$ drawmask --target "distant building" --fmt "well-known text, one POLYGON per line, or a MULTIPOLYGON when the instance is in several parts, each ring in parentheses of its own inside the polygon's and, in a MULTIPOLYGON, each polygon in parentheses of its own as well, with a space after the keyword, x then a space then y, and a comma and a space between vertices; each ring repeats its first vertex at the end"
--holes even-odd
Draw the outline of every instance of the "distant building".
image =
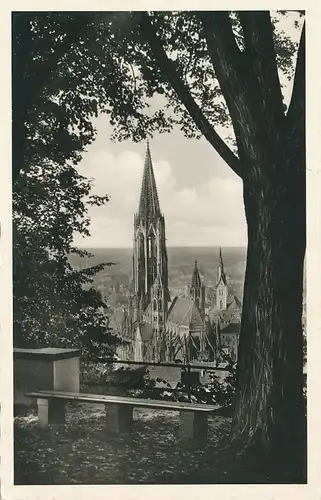
POLYGON ((215 333, 217 349, 229 355, 232 359, 237 360, 237 355, 240 329, 242 306, 241 302, 235 295, 230 293, 230 289, 224 269, 222 251, 220 248, 218 268, 218 277, 213 296, 213 307, 207 311, 207 315, 208 321, 211 326, 209 331, 213 330, 215 333))
POLYGON ((110 323, 122 340, 122 345, 118 351, 119 356, 138 361, 154 361, 158 362, 180 360, 186 362, 195 360, 214 359, 220 347, 233 351, 237 351, 238 336, 233 333, 221 333, 228 324, 239 321, 240 313, 240 304, 237 298, 229 295, 228 281, 225 273, 221 249, 219 254, 218 279, 214 287, 210 308, 206 300, 206 293, 196 260, 190 282, 184 295, 183 290, 171 300, 168 284, 168 263, 166 246, 165 219, 160 209, 149 144, 147 144, 139 206, 134 218, 133 279, 129 303, 113 314, 110 323))
POLYGON ((219 337, 220 347, 224 352, 230 356, 232 360, 237 360, 237 354, 239 339, 240 327, 240 323, 232 323, 228 324, 222 328, 219 332, 219 337))

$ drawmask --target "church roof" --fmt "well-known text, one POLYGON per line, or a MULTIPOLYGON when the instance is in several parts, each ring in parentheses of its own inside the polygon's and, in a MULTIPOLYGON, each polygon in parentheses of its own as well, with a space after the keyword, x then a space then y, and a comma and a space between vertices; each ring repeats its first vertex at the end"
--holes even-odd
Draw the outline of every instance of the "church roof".
POLYGON ((175 297, 169 309, 168 316, 168 321, 181 325, 188 326, 188 327, 196 320, 202 323, 202 319, 199 311, 195 303, 192 299, 187 298, 175 297))
POLYGON ((201 284, 201 279, 197 265, 197 261, 195 259, 195 265, 192 277, 191 286, 191 288, 201 288, 202 282, 201 284))
POLYGON ((138 213, 139 217, 146 219, 149 219, 160 216, 161 214, 157 191, 151 156, 149 145, 147 142, 147 147, 145 159, 143 175, 141 191, 138 213))
POLYGON ((231 323, 230 323, 223 328, 221 329, 221 333, 226 334, 239 334, 240 332, 240 328, 241 324, 239 323, 233 322, 231 323))
POLYGON ((240 309, 242 307, 242 303, 241 302, 237 297, 238 296, 233 295, 228 299, 227 309, 236 308, 240 309))

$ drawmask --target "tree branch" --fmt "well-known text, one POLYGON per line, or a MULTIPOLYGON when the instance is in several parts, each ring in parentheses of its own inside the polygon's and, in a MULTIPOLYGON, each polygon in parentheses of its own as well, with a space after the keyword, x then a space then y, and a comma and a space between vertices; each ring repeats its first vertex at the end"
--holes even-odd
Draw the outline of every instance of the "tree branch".
POLYGON ((233 125, 240 119, 239 114, 236 112, 234 103, 236 95, 244 95, 244 88, 242 84, 243 78, 242 69, 244 65, 243 59, 243 54, 237 46, 228 12, 199 12, 197 15, 201 23, 203 30, 203 34, 206 41, 209 55, 223 94, 229 109, 233 123, 233 125))
POLYGON ((270 130, 277 130, 283 132, 285 119, 282 95, 276 66, 272 27, 269 12, 242 12, 241 19, 245 41, 245 51, 237 50, 231 23, 228 12, 214 12, 210 14, 201 12, 197 14, 203 26, 203 33, 211 60, 222 91, 230 113, 235 133, 240 158, 242 163, 248 152, 248 147, 257 136, 257 130, 268 126, 270 130))
MULTIPOLYGON (((211 61, 222 92, 228 107, 234 130, 240 158, 243 156, 243 149, 242 138, 243 132, 242 128, 244 122, 251 123, 252 118, 249 109, 249 104, 255 92, 249 80, 250 69, 246 63, 246 58, 243 52, 238 47, 233 33, 231 21, 228 12, 199 12, 197 15, 201 23, 203 29, 203 33, 207 46, 209 56, 211 61)), ((246 173, 243 169, 243 178, 246 173)))
MULTIPOLYGON (((306 51, 305 42, 305 21, 302 28, 302 29, 296 64, 292 94, 287 114, 287 121, 289 129, 293 131, 299 124, 300 119, 304 120, 305 112, 305 97, 306 92, 305 87, 305 70, 306 62, 305 49, 306 51)), ((304 125, 303 121, 302 123, 303 127, 304 125)))
POLYGON ((154 27, 150 21, 150 16, 144 13, 140 25, 140 32, 141 36, 149 45, 157 64, 175 91, 177 95, 190 114, 194 122, 201 132, 222 158, 236 174, 242 177, 243 168, 240 161, 234 153, 230 149, 218 134, 202 112, 193 98, 186 84, 182 81, 177 72, 175 63, 169 59, 163 46, 162 42, 158 36, 154 27))
POLYGON ((283 98, 278 74, 273 37, 273 29, 269 11, 252 11, 254 12, 239 11, 238 15, 242 26, 245 44, 245 51, 251 71, 251 76, 253 75, 254 79, 252 84, 261 92, 263 101, 271 108, 273 107, 276 113, 283 115, 283 98))

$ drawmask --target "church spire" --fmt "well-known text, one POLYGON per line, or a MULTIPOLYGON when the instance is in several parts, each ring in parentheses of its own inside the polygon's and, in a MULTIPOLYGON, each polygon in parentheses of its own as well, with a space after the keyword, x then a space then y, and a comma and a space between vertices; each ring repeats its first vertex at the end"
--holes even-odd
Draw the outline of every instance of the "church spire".
POLYGON ((194 263, 195 265, 192 277, 191 286, 191 287, 197 289, 202 287, 201 279, 197 265, 197 261, 196 259, 194 263))
POLYGON ((194 263, 194 268, 192 276, 191 285, 189 288, 189 296, 196 304, 202 314, 206 313, 205 312, 205 288, 202 282, 200 274, 198 268, 196 259, 194 263))
POLYGON ((160 216, 161 214, 157 191, 151 156, 149 144, 149 141, 147 141, 147 145, 145 159, 143 175, 138 214, 140 218, 149 219, 155 218, 160 216))
POLYGON ((227 306, 228 288, 226 274, 225 274, 221 247, 220 247, 218 267, 218 281, 216 287, 216 299, 215 297, 216 308, 220 310, 226 310, 227 306))
POLYGON ((223 261, 222 254, 222 250, 220 246, 219 258, 218 273, 218 283, 222 280, 224 284, 225 286, 226 284, 226 276, 225 274, 223 261))
POLYGON ((161 214, 153 168, 149 144, 147 143, 140 199, 138 211, 134 217, 134 239, 133 266, 135 293, 139 301, 139 306, 138 315, 142 316, 142 314, 150 303, 156 279, 156 288, 161 290, 163 296, 167 301, 169 296, 168 287, 168 272, 164 215, 161 214))

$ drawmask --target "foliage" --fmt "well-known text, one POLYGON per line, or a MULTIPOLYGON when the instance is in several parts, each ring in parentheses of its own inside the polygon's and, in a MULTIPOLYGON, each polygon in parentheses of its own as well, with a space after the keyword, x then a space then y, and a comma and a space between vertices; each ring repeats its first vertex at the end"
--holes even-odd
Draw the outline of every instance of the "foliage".
POLYGON ((153 390, 155 388, 156 382, 150 378, 150 375, 147 367, 141 367, 134 369, 128 367, 120 366, 117 364, 113 364, 111 358, 110 362, 87 362, 82 364, 81 373, 81 382, 88 385, 104 387, 106 392, 110 391, 111 388, 124 392, 129 395, 133 395, 141 397, 154 397, 153 390))
MULTIPOLYGON (((115 12, 74 14, 58 12, 54 13, 18 13, 13 15, 13 48, 14 60, 13 83, 17 90, 14 94, 14 140, 19 148, 14 146, 14 172, 38 163, 39 158, 45 157, 61 164, 68 160, 79 161, 83 148, 92 142, 96 133, 91 119, 102 112, 108 113, 114 129, 113 139, 121 140, 129 138, 139 141, 156 132, 168 132, 177 125, 187 137, 199 137, 203 134, 227 161, 226 150, 215 135, 213 127, 220 125, 231 135, 231 120, 206 37, 200 13, 190 11, 170 12, 155 11, 147 13, 137 12, 115 12), (159 96, 157 110, 150 102, 155 95, 159 96)), ((288 16, 295 28, 300 28, 302 13, 276 12, 272 14, 274 43, 279 72, 283 80, 292 76, 297 43, 279 27, 281 17, 288 16)), ((244 20, 239 12, 222 13, 222 18, 228 14, 236 42, 244 53, 244 20)))
POLYGON ((63 166, 66 161, 78 162, 85 147, 92 142, 95 136, 95 130, 92 124, 92 118, 98 114, 98 101, 102 107, 105 100, 105 87, 108 88, 108 79, 98 71, 95 54, 98 49, 96 38, 96 22, 100 17, 91 14, 86 16, 64 13, 40 13, 21 12, 13 14, 13 83, 14 87, 13 100, 13 161, 14 179, 18 176, 20 170, 28 171, 31 166, 42 164, 43 158, 63 166))
POLYGON ((102 363, 95 361, 89 360, 85 360, 81 359, 80 376, 80 383, 88 386, 98 385, 106 382, 106 377, 113 369, 113 365, 110 363, 102 363))
POLYGON ((206 383, 195 382, 190 384, 186 382, 179 382, 176 386, 171 396, 169 394, 163 399, 170 399, 188 401, 199 403, 218 405, 226 413, 231 415, 232 412, 236 386, 236 364, 230 360, 230 363, 225 366, 226 373, 227 372, 223 378, 217 375, 217 372, 209 371, 210 382, 206 383))
POLYGON ((236 379, 236 365, 230 360, 225 369, 227 373, 223 380, 214 372, 210 371, 210 382, 205 384, 198 382, 188 382, 186 378, 179 382, 174 387, 166 380, 159 377, 155 379, 151 377, 148 367, 144 366, 135 369, 127 367, 114 365, 110 363, 100 363, 94 362, 83 364, 81 374, 81 379, 83 383, 91 385, 98 385, 107 392, 111 389, 118 390, 125 394, 137 397, 149 399, 159 399, 171 401, 189 401, 197 403, 213 404, 225 409, 231 415, 233 399, 235 393, 236 379))
POLYGON ((107 329, 106 316, 104 311, 105 305, 100 293, 91 286, 93 275, 111 263, 102 264, 78 271, 71 266, 68 256, 71 252, 84 254, 72 246, 74 230, 85 236, 88 235, 89 220, 86 214, 90 205, 100 205, 106 201, 108 197, 91 197, 90 192, 90 182, 78 174, 74 166, 54 164, 44 160, 41 165, 29 169, 28 173, 22 172, 15 184, 13 196, 13 249, 14 255, 13 278, 14 332, 14 346, 19 347, 41 347, 45 346, 74 347, 82 348, 84 355, 98 356, 103 353, 110 354, 113 339, 107 329))
MULTIPOLYGON (((231 129, 231 119, 213 61, 211 48, 206 37, 201 15, 196 12, 158 12, 132 13, 131 16, 137 21, 137 25, 118 48, 118 53, 112 52, 117 57, 120 73, 114 75, 119 78, 119 93, 110 95, 108 101, 112 103, 111 122, 115 128, 114 138, 120 140, 128 138, 138 141, 155 132, 167 132, 177 125, 187 137, 199 137, 203 134, 219 152, 223 154, 223 146, 214 135, 214 127, 220 126, 231 129), (161 96, 159 107, 155 110, 151 105, 151 98, 157 94, 161 96), (130 105, 124 106, 122 99, 123 94, 130 105)), ((289 79, 293 74, 294 55, 298 46, 284 31, 277 29, 281 14, 275 13, 272 20, 276 55, 280 73, 289 79)), ((222 13, 222 26, 224 21, 223 17, 229 14, 234 36, 243 53, 245 44, 239 12, 222 13)), ((299 13, 293 18, 293 26, 299 27, 301 23, 299 13)), ((232 129, 224 132, 233 134, 232 129)), ((205 13, 209 19, 212 13, 205 13)), ((244 55, 239 57, 245 59, 244 55)))
POLYGON ((236 363, 231 362, 226 368, 229 374, 224 378, 224 381, 221 381, 218 376, 212 373, 212 379, 209 385, 211 389, 215 396, 215 402, 221 406, 232 411, 233 407, 235 393, 236 387, 236 363))
POLYGON ((93 276, 110 262, 79 271, 73 269, 67 257, 72 253, 90 256, 87 252, 74 248, 72 244, 74 233, 78 232, 84 237, 89 235, 88 207, 94 205, 98 206, 108 201, 108 196, 90 196, 90 181, 79 175, 76 168, 87 145, 93 141, 96 133, 91 121, 98 112, 98 100, 102 110, 108 85, 105 74, 99 80, 95 70, 95 33, 99 15, 80 16, 62 13, 24 13, 13 13, 13 193, 14 277, 14 345, 19 346, 71 346, 83 348, 84 355, 94 357, 111 354, 115 340, 108 331, 104 309, 105 305, 100 293, 91 286, 93 276))

